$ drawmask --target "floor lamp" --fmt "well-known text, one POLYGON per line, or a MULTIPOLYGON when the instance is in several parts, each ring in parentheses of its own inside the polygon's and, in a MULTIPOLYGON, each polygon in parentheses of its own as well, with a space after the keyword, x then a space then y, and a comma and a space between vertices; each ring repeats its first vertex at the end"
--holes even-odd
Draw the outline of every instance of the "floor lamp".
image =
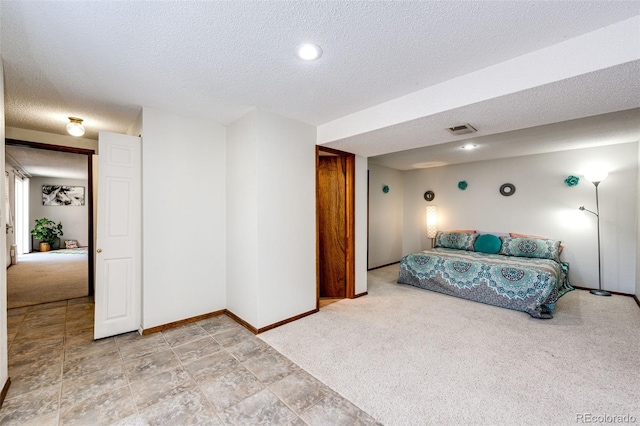
POLYGON ((437 211, 436 206, 426 206, 426 217, 427 233, 427 237, 431 239, 432 249, 435 245, 435 238, 437 234, 437 211))
POLYGON ((580 210, 589 212, 595 215, 597 220, 597 230, 598 252, 598 276, 599 286, 597 290, 595 289, 590 290, 591 294, 602 296, 611 296, 611 293, 602 289, 601 255, 600 232, 599 204, 598 193, 598 185, 608 176, 608 172, 604 171, 592 171, 584 175, 585 179, 589 180, 594 184, 596 191, 596 212, 587 209, 583 206, 579 207, 580 210))

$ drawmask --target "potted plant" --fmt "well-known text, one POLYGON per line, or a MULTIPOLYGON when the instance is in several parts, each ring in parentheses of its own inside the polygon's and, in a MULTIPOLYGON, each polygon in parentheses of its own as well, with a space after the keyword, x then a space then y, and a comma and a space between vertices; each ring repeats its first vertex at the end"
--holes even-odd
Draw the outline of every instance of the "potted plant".
POLYGON ((36 239, 40 240, 40 251, 48 251, 53 248, 54 249, 59 248, 59 237, 63 235, 62 226, 61 222, 56 224, 54 221, 45 218, 35 219, 35 226, 31 233, 36 239))

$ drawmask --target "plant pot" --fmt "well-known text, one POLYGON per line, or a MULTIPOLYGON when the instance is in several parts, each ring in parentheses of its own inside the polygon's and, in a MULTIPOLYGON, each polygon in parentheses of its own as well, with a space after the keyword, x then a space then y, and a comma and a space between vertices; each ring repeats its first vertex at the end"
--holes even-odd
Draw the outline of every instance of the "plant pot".
POLYGON ((40 242, 39 247, 40 252, 46 252, 51 250, 50 244, 47 242, 40 242))

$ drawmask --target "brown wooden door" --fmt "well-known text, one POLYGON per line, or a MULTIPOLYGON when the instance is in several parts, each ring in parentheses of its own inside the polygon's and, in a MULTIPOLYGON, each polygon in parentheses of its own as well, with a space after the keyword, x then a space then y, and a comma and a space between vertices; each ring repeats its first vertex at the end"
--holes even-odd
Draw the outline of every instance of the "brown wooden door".
POLYGON ((346 251, 347 239, 346 216, 346 158, 337 156, 320 156, 318 166, 318 204, 319 236, 319 297, 329 297, 342 298, 346 297, 346 251))

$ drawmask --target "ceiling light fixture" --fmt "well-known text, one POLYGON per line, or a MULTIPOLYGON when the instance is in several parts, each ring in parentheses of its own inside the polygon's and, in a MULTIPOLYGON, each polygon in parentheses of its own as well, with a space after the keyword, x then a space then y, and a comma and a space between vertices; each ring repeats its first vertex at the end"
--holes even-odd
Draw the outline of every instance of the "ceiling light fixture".
POLYGON ((476 148, 478 146, 474 144, 466 144, 461 147, 461 148, 465 150, 472 150, 476 148))
POLYGON ((321 57, 323 52, 321 48, 317 45, 312 43, 302 43, 298 48, 298 55, 301 59, 309 61, 315 60, 321 57))
POLYGON ((69 134, 75 137, 79 137, 85 135, 85 127, 82 125, 83 119, 75 117, 68 117, 70 122, 67 124, 66 129, 69 134))

